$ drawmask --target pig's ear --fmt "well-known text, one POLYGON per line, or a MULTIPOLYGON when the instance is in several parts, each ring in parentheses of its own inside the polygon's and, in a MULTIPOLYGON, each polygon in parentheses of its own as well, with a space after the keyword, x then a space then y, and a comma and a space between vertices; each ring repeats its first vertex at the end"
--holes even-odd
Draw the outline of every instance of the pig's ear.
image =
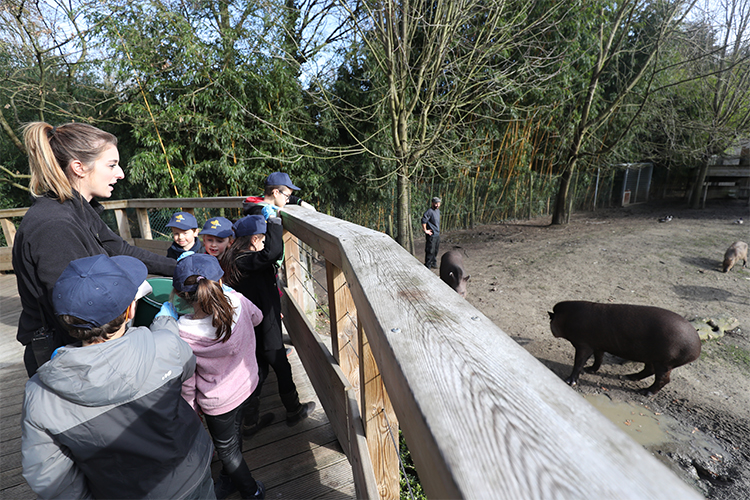
POLYGON ((554 313, 548 311, 549 317, 551 322, 554 318, 554 313))

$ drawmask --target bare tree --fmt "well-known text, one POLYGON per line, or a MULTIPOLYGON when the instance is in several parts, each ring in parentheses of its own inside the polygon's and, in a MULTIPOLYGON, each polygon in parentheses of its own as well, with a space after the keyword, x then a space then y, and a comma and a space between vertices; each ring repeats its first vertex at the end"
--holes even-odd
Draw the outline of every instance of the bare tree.
MULTIPOLYGON (((647 0, 626 0, 615 4, 613 9, 601 9, 599 13, 600 25, 595 63, 589 72, 588 84, 583 94, 575 97, 575 106, 568 115, 574 117, 572 132, 567 139, 567 146, 561 161, 563 167, 551 224, 568 224, 570 216, 569 188, 579 160, 585 156, 595 157, 609 153, 627 132, 634 121, 634 116, 616 127, 610 127, 623 110, 625 104, 633 105, 632 97, 638 85, 658 71, 657 63, 660 49, 678 30, 695 1, 669 0, 654 2, 647 0), (616 132, 606 140, 602 138, 604 130, 612 130, 616 132), (606 92, 603 91, 604 82, 608 83, 606 92)), ((647 84, 638 88, 634 115, 641 110, 654 89, 647 84)))
MULTIPOLYGON (((4 0, 0 6, 0 56, 3 62, 3 69, 0 73, 0 128, 21 155, 25 156, 25 149, 18 135, 18 129, 22 123, 34 120, 57 121, 91 121, 101 119, 101 111, 115 94, 99 81, 94 85, 89 84, 95 79, 91 74, 88 33, 82 20, 83 13, 92 6, 90 0, 36 2, 24 0, 4 0)), ((0 171, 0 179, 19 188, 24 188, 17 180, 27 178, 13 171, 14 167, 6 163, 0 171)))
POLYGON ((497 120, 508 116, 507 99, 519 100, 526 83, 533 82, 534 89, 553 72, 549 68, 553 60, 539 38, 557 8, 551 7, 530 17, 534 3, 511 0, 381 0, 362 3, 360 15, 351 14, 356 32, 362 39, 376 69, 371 76, 381 96, 380 105, 387 124, 380 132, 389 134, 393 155, 383 160, 393 162, 397 188, 397 241, 408 250, 413 251, 410 197, 413 180, 431 154, 441 150, 448 153, 464 139, 470 140, 476 131, 472 126, 472 120, 497 120))
POLYGON ((750 135, 750 2, 743 0, 721 0, 713 12, 707 11, 703 23, 714 27, 719 38, 704 37, 705 45, 699 48, 701 55, 708 56, 697 60, 702 62, 702 71, 707 74, 700 82, 703 110, 699 120, 690 120, 689 126, 702 135, 705 141, 697 176, 691 196, 690 208, 699 208, 703 186, 712 156, 722 153, 740 139, 747 139, 750 135))

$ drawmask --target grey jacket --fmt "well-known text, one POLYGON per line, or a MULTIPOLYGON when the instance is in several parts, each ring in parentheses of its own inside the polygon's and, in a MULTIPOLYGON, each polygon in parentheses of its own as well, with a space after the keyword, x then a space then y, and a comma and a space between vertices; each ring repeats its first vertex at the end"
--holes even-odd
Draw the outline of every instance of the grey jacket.
POLYGON ((131 328, 120 338, 84 347, 62 347, 52 360, 42 365, 26 385, 22 419, 22 455, 23 475, 34 492, 42 498, 160 498, 182 498, 197 486, 210 466, 213 450, 211 438, 190 406, 181 396, 182 382, 193 375, 195 368, 195 358, 189 345, 179 338, 176 321, 169 317, 157 317, 150 329, 143 327, 131 328))

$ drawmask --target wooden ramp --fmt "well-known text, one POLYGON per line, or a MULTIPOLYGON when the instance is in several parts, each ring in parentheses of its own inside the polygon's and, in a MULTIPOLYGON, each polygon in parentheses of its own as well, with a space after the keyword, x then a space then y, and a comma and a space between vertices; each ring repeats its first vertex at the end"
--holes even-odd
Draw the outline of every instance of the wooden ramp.
MULTIPOLYGON (((355 492, 351 467, 339 444, 295 350, 290 357, 295 380, 301 401, 315 401, 317 405, 313 415, 290 429, 284 421, 285 412, 278 395, 276 380, 272 370, 262 392, 261 413, 273 412, 275 416, 274 423, 244 443, 244 456, 255 478, 265 483, 267 499, 355 499, 355 492)), ((23 348, 15 339, 17 319, 20 313, 20 301, 17 294, 15 275, 0 273, 0 498, 31 499, 34 495, 21 475, 21 430, 20 425, 24 386, 28 379, 22 362, 23 348)), ((214 478, 218 475, 221 463, 213 461, 214 478)), ((229 498, 241 498, 236 493, 229 498)))

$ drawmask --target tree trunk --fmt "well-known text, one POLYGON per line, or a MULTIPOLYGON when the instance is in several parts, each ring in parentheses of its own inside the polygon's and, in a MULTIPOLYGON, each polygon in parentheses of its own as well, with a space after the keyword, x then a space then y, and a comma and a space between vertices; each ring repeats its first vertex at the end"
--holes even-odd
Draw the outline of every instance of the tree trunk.
POLYGON ((398 232, 396 240, 401 246, 411 253, 414 254, 414 247, 413 234, 410 229, 411 219, 411 213, 409 199, 410 181, 408 175, 406 163, 402 160, 397 176, 397 224, 398 232))
POLYGON ((568 201, 571 182, 576 165, 574 161, 563 173, 560 180, 560 185, 557 194, 551 224, 554 225, 564 225, 570 222, 570 204, 568 201))
POLYGON ((701 208, 702 199, 703 193, 703 187, 707 173, 709 161, 707 157, 702 163, 699 169, 695 185, 694 184, 692 194, 690 200, 690 208, 696 209, 701 208))

